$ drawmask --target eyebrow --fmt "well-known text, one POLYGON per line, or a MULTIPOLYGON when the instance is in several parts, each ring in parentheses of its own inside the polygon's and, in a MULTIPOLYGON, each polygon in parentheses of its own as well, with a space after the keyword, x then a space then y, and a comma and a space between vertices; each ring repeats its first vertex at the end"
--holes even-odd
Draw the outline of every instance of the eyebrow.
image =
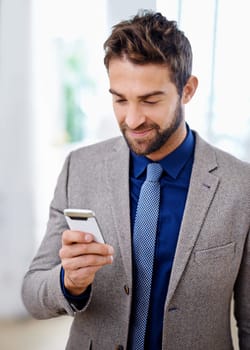
MULTIPOLYGON (((165 95, 165 92, 164 92, 160 90, 156 90, 140 96, 137 97, 140 99, 147 99, 147 98, 159 95, 165 95)), ((124 98, 124 95, 110 88, 109 91, 111 94, 124 98)))

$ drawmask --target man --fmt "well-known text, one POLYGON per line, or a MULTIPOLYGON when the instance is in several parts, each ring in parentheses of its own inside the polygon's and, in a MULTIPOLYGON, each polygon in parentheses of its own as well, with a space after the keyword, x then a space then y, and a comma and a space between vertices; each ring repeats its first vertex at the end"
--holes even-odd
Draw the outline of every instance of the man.
POLYGON ((191 99, 197 87, 197 78, 192 75, 192 54, 189 42, 173 21, 169 21, 159 13, 143 11, 130 20, 117 24, 105 44, 105 63, 108 74, 115 115, 123 136, 77 150, 69 155, 61 172, 51 206, 46 236, 25 277, 22 290, 24 303, 34 317, 42 319, 68 314, 75 316, 66 349, 111 349, 226 350, 233 349, 230 327, 230 305, 233 294, 238 329, 240 349, 250 349, 250 245, 249 241, 250 217, 250 166, 208 144, 185 123, 184 107, 191 99), (89 232, 69 231, 63 213, 64 208, 85 208, 95 210, 106 244, 96 243, 89 232), (144 181, 151 184, 160 194, 150 197, 141 209, 144 181), (159 172, 157 180, 145 181, 151 165, 159 172))

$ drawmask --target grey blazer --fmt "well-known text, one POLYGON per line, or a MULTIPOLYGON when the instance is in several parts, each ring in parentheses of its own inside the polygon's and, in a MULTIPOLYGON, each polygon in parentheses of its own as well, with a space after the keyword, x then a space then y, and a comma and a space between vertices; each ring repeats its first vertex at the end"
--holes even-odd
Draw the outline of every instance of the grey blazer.
MULTIPOLYGON (((67 346, 71 350, 89 349, 96 350, 126 349, 133 288, 132 271, 129 197, 129 151, 122 136, 98 144, 82 148, 71 153, 68 157, 61 172, 51 205, 46 235, 23 281, 22 297, 27 308, 35 318, 43 319, 68 314, 74 317, 67 346), (98 271, 92 287, 91 296, 85 308, 80 311, 74 310, 64 297, 60 285, 60 260, 58 254, 61 244, 61 234, 67 227, 62 211, 68 207, 93 209, 96 213, 106 241, 115 248, 115 256, 113 264, 98 271)), ((230 155, 209 145, 196 134, 195 156, 188 195, 181 227, 165 306, 162 349, 173 350, 233 350, 230 327, 230 304, 233 293, 235 301, 235 313, 239 331, 240 349, 245 350, 250 349, 250 241, 249 237, 250 223, 250 165, 238 160, 230 155)))

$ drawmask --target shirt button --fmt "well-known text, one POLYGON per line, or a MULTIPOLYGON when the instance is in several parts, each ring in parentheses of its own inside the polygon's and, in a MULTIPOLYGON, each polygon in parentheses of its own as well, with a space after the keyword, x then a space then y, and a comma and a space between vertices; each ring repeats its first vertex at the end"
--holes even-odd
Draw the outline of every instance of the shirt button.
POLYGON ((124 285, 124 289, 126 294, 129 295, 129 289, 128 285, 124 285))

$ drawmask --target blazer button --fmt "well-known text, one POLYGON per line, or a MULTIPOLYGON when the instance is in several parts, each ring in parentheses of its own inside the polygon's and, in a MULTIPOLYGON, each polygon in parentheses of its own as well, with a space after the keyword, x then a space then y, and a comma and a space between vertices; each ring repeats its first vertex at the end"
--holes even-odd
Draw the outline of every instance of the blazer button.
POLYGON ((128 285, 124 285, 124 289, 126 294, 129 295, 129 289, 128 285))

